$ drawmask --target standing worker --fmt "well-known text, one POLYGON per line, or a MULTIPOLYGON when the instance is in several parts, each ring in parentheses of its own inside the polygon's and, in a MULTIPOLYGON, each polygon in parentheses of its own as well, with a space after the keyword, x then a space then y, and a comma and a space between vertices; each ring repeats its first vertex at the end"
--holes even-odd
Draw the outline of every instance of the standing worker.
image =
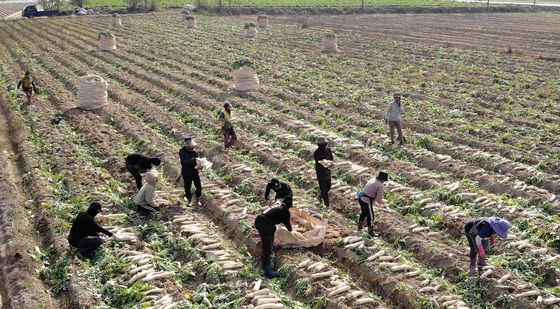
POLYGON ((141 174, 145 173, 152 169, 153 166, 159 166, 161 163, 161 159, 154 157, 155 158, 150 158, 140 154, 132 154, 127 156, 125 160, 127 169, 133 176, 135 180, 138 190, 140 190, 142 186, 142 178, 141 174))
POLYGON ((98 233, 103 233, 110 237, 113 237, 115 240, 120 241, 118 237, 102 227, 97 223, 95 222, 94 217, 101 211, 101 204, 98 202, 92 202, 86 211, 79 214, 77 216, 74 220, 68 238, 69 243, 72 247, 77 248, 82 255, 89 259, 93 259, 96 250, 100 247, 103 242, 98 233))
POLYGON ((289 209, 292 204, 288 205, 282 201, 277 202, 278 206, 273 207, 269 207, 261 214, 256 217, 254 226, 259 233, 261 239, 262 247, 261 261, 263 270, 266 277, 271 278, 277 277, 279 274, 271 269, 271 256, 273 248, 274 236, 276 229, 276 225, 282 223, 286 226, 287 230, 291 232, 292 228, 290 221, 290 213, 289 209))
POLYGON ((17 90, 21 87, 26 96, 28 101, 28 105, 32 105, 32 98, 33 92, 37 93, 37 90, 34 82, 32 77, 31 76, 29 71, 27 71, 26 73, 25 71, 25 76, 21 79, 17 86, 17 90))
POLYGON ((330 206, 329 196, 329 192, 331 188, 331 173, 330 168, 332 167, 332 163, 333 157, 331 149, 327 146, 328 144, 326 138, 321 136, 317 138, 316 142, 318 146, 314 153, 315 167, 317 178, 319 184, 320 192, 318 196, 318 199, 322 198, 323 202, 327 208, 330 206), (322 160, 330 161, 328 163, 322 160))
POLYGON ((284 203, 288 208, 292 207, 293 199, 293 195, 292 191, 290 187, 286 182, 282 182, 275 178, 274 178, 266 185, 265 196, 265 200, 269 200, 269 194, 272 189, 275 193, 275 200, 282 199, 284 203))
POLYGON ((227 100, 224 104, 224 110, 219 114, 219 119, 222 123, 222 130, 224 138, 224 146, 226 149, 234 145, 237 141, 237 137, 235 131, 231 122, 232 118, 232 104, 227 100))
POLYGON ((367 219, 368 232, 370 236, 374 236, 373 225, 374 218, 373 203, 381 204, 384 203, 383 200, 384 190, 383 183, 388 180, 388 174, 384 172, 379 172, 377 179, 368 181, 362 190, 358 194, 358 199, 361 210, 361 212, 358 223, 358 230, 362 229, 366 223, 363 219, 367 219))
POLYGON ((403 145, 405 141, 402 131, 402 127, 401 114, 404 113, 404 107, 401 101, 401 97, 400 93, 395 93, 393 97, 394 99, 388 106, 386 115, 385 119, 385 123, 389 125, 390 132, 391 144, 394 144, 394 133, 395 127, 398 132, 399 144, 403 145))
POLYGON ((488 239, 491 246, 495 246, 496 235, 503 239, 507 239, 508 235, 508 231, 511 227, 511 224, 506 220, 496 217, 483 217, 479 218, 473 219, 466 223, 465 228, 465 234, 467 238, 470 249, 470 275, 476 275, 477 264, 481 266, 487 266, 486 259, 485 244, 485 240, 488 239), (476 258, 478 254, 478 264, 476 258))
POLYGON ((180 150, 179 153, 181 165, 181 174, 183 178, 184 185, 185 197, 189 204, 192 205, 191 202, 192 197, 191 188, 193 181, 195 188, 195 200, 194 205, 201 206, 200 199, 202 192, 202 188, 198 170, 197 167, 197 159, 199 155, 197 151, 195 151, 196 143, 192 138, 188 137, 183 140, 183 146, 180 150))

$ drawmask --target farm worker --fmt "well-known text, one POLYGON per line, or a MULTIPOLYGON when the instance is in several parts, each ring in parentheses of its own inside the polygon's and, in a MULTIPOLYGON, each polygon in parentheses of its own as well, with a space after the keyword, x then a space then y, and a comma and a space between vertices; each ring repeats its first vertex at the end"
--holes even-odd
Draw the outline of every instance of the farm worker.
POLYGON ((135 180, 138 190, 140 190, 142 186, 142 178, 141 174, 145 173, 152 169, 153 166, 158 166, 161 164, 161 160, 158 158, 150 158, 140 154, 132 154, 127 156, 125 160, 127 169, 133 176, 135 180))
POLYGON ((25 71, 25 76, 21 79, 17 86, 17 90, 21 87, 27 98, 29 104, 33 103, 32 102, 32 98, 33 92, 37 92, 35 84, 32 77, 31 76, 29 71, 27 71, 26 73, 25 71))
POLYGON ((290 221, 290 214, 289 209, 292 204, 288 205, 283 201, 278 201, 275 207, 267 207, 264 212, 256 217, 254 226, 259 233, 261 239, 262 247, 261 261, 263 270, 266 277, 271 278, 277 277, 279 274, 271 269, 271 256, 273 248, 274 236, 276 229, 276 225, 282 223, 285 225, 288 231, 292 231, 292 227, 290 221))
POLYGON ((482 217, 480 218, 473 219, 466 223, 465 228, 465 234, 467 238, 470 249, 470 274, 472 275, 476 274, 477 264, 481 266, 487 266, 486 259, 486 255, 484 243, 484 239, 488 239, 491 246, 495 246, 496 235, 503 239, 507 239, 508 235, 508 231, 511 227, 511 224, 506 220, 496 217, 482 217), (478 264, 476 259, 478 253, 478 264))
POLYGON ((197 159, 199 155, 195 148, 197 144, 192 138, 186 137, 183 142, 183 146, 180 150, 179 153, 181 165, 181 174, 183 178, 185 194, 185 198, 191 206, 192 195, 191 190, 192 183, 194 182, 195 190, 195 200, 194 205, 201 206, 200 199, 202 192, 202 188, 198 170, 197 167, 197 159))
POLYGON ((277 179, 273 178, 267 185, 265 191, 265 200, 269 200, 269 194, 272 189, 275 193, 275 200, 282 199, 284 204, 288 207, 292 207, 293 198, 293 194, 291 189, 288 184, 277 179))
POLYGON ((318 199, 322 198, 322 200, 327 208, 330 206, 329 196, 329 192, 331 188, 331 174, 330 167, 326 167, 318 161, 325 160, 332 161, 333 157, 331 149, 327 145, 328 143, 325 137, 320 136, 316 140, 318 147, 314 153, 315 167, 317 178, 319 184, 320 192, 318 196, 318 199))
POLYGON ((134 198, 134 203, 135 201, 137 211, 142 215, 146 215, 157 212, 161 206, 164 206, 172 204, 168 201, 156 198, 156 189, 158 173, 156 170, 150 170, 144 174, 146 181, 137 194, 134 198))
POLYGON ((367 182, 363 189, 358 194, 358 199, 361 210, 358 223, 358 230, 361 230, 364 226, 367 223, 368 228, 368 232, 370 236, 374 236, 373 225, 374 217, 373 204, 375 203, 379 204, 384 203, 383 200, 384 190, 383 183, 388 180, 388 174, 384 172, 379 172, 379 173, 375 180, 371 180, 367 182), (368 222, 364 222, 365 218, 368 222))
POLYGON ((68 237, 69 244, 73 247, 78 249, 81 254, 87 258, 92 259, 96 250, 100 247, 103 242, 98 233, 103 233, 110 237, 113 237, 115 240, 120 241, 118 237, 102 227, 93 219, 101 211, 101 204, 98 202, 92 202, 86 211, 79 214, 77 216, 73 221, 69 236, 68 237))
POLYGON ((222 130, 224 138, 224 146, 226 149, 234 145, 237 141, 237 137, 235 131, 231 122, 232 118, 232 104, 227 100, 224 104, 224 110, 219 114, 219 119, 222 123, 222 130))
POLYGON ((401 97, 400 93, 395 93, 393 97, 394 99, 388 106, 385 121, 389 126, 390 132, 391 144, 394 144, 394 133, 395 127, 398 132, 399 144, 403 145, 405 141, 402 131, 402 123, 400 115, 404 112, 404 107, 401 101, 401 97))

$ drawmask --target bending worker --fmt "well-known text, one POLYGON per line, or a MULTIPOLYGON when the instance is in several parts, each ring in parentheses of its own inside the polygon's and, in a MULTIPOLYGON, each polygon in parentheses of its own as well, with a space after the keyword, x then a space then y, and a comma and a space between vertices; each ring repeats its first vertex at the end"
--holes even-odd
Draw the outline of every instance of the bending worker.
POLYGON ((224 138, 224 146, 226 149, 234 145, 237 141, 237 137, 231 121, 232 119, 232 104, 227 100, 224 104, 224 110, 219 114, 219 119, 222 123, 222 130, 224 138))
POLYGON ((261 239, 262 247, 261 261, 263 270, 266 277, 271 278, 277 277, 279 274, 271 269, 271 256, 273 248, 274 236, 276 229, 276 225, 282 223, 285 225, 288 231, 292 231, 290 220, 290 214, 289 209, 291 205, 287 205, 282 201, 278 201, 275 207, 269 207, 261 214, 256 217, 254 225, 258 232, 261 239))
POLYGON ((161 164, 161 160, 158 158, 150 158, 140 154, 132 154, 127 156, 125 160, 127 169, 133 176, 135 180, 138 190, 140 190, 142 186, 142 178, 141 174, 145 173, 152 169, 153 166, 158 166, 161 164))
POLYGON ((269 200, 269 194, 272 189, 275 193, 275 200, 282 199, 284 203, 288 208, 292 207, 293 199, 293 195, 292 191, 290 187, 287 183, 280 181, 274 177, 266 186, 265 195, 265 200, 269 200))
POLYGON ((364 220, 367 219, 368 232, 370 236, 374 236, 373 226, 374 216, 373 204, 375 203, 380 204, 384 203, 383 200, 384 190, 383 183, 388 180, 388 174, 384 172, 380 172, 375 180, 370 180, 358 194, 358 199, 361 210, 361 213, 359 217, 358 230, 361 230, 365 224, 364 220))
POLYGON ((25 76, 21 79, 17 86, 17 90, 21 87, 27 98, 29 106, 31 103, 32 105, 32 98, 33 92, 37 92, 35 84, 32 77, 31 76, 29 71, 27 71, 26 73, 25 71, 25 76))
POLYGON ((480 217, 482 218, 471 219, 465 226, 465 232, 470 249, 470 274, 472 275, 476 274, 477 264, 480 266, 487 266, 486 259, 485 244, 487 238, 491 246, 495 246, 496 235, 503 239, 507 239, 508 235, 508 231, 511 227, 511 224, 506 220, 496 217, 480 217), (478 262, 476 258, 478 253, 478 262))
POLYGON ((320 163, 320 161, 326 160, 332 162, 333 158, 332 152, 330 148, 328 147, 328 143, 325 137, 318 137, 316 141, 318 148, 314 151, 315 168, 320 190, 318 197, 320 197, 327 208, 330 206, 329 193, 331 186, 331 173, 330 169, 332 165, 320 163))
POLYGON ((93 259, 96 250, 100 247, 103 242, 98 233, 102 233, 114 238, 115 240, 120 241, 118 237, 102 227, 97 223, 95 222, 94 218, 101 210, 101 204, 98 202, 92 202, 86 211, 79 214, 77 216, 74 220, 68 238, 69 243, 72 247, 77 248, 82 255, 89 259, 93 259))
POLYGON ((197 168, 197 158, 199 157, 198 153, 195 149, 196 143, 192 138, 188 137, 183 140, 183 147, 181 148, 179 153, 181 165, 181 174, 183 178, 185 197, 190 206, 192 198, 191 187, 194 182, 195 190, 195 200, 194 205, 201 206, 200 199, 202 192, 202 188, 198 169, 197 168))

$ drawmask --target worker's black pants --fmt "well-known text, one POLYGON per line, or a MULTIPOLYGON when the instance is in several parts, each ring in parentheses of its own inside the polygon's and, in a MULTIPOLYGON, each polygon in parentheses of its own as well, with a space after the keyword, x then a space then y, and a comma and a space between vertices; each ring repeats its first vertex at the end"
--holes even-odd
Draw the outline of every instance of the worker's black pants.
POLYGON ((80 253, 87 258, 93 259, 96 250, 101 246, 102 242, 103 242, 101 238, 97 236, 88 236, 79 240, 76 246, 80 253))
POLYGON ((255 227, 258 231, 261 239, 262 246, 261 261, 263 269, 267 268, 267 267, 271 266, 271 256, 273 248, 274 239, 274 235, 276 230, 276 226, 271 224, 260 214, 255 220, 255 227))
POLYGON ((182 174, 184 186, 185 196, 189 202, 192 198, 191 188, 193 183, 194 183, 195 189, 195 197, 200 198, 202 194, 202 188, 200 178, 198 172, 193 173, 189 172, 183 172, 182 174))
POLYGON ((368 227, 372 227, 372 223, 374 219, 374 213, 372 204, 367 204, 369 203, 364 202, 360 199, 358 199, 361 210, 361 213, 359 218, 359 222, 363 222, 367 217, 367 225, 368 227))
POLYGON ((223 128, 222 130, 224 138, 224 147, 227 148, 231 147, 232 146, 237 142, 237 137, 234 129, 233 127, 231 128, 223 128))
POLYGON ((126 162, 126 167, 129 172, 131 173, 135 180, 138 190, 140 190, 142 186, 142 177, 140 171, 131 165, 127 163, 126 162))
POLYGON ((281 198, 283 202, 286 207, 291 208, 293 205, 293 197, 291 196, 285 196, 287 197, 281 198))
POLYGON ((318 179, 320 191, 322 199, 326 207, 327 205, 327 208, 330 204, 329 196, 329 192, 331 188, 331 179, 330 178, 326 179, 318 179))

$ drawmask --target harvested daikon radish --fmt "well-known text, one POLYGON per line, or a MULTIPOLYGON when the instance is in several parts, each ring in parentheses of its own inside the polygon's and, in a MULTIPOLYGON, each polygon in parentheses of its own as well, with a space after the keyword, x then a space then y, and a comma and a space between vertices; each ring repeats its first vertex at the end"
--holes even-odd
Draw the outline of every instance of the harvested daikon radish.
POLYGON ((492 269, 490 269, 486 270, 483 274, 481 274, 480 278, 485 278, 489 276, 493 272, 492 269))
POLYGON ((297 266, 297 268, 301 268, 304 267, 312 261, 309 259, 305 259, 304 261, 300 262, 297 266))
POLYGON ((546 299, 543 300, 543 302, 544 304, 549 305, 553 304, 560 303, 560 298, 554 297, 546 299))
POLYGON ((434 292, 438 290, 439 288, 439 286, 434 286, 436 287, 425 287, 420 289, 419 292, 421 293, 425 293, 434 292))
POLYGON ((336 295, 350 290, 350 286, 344 284, 340 286, 338 286, 330 292, 329 292, 328 296, 334 296, 336 295))
POLYGON ((353 290, 350 294, 349 292, 349 298, 352 299, 357 298, 364 295, 365 293, 365 292, 358 290, 354 291, 353 290))
POLYGON ((361 305, 365 304, 374 303, 375 301, 374 299, 367 297, 366 297, 356 300, 356 304, 361 305))
POLYGON ((406 265, 401 265, 397 266, 393 266, 389 269, 391 269, 391 271, 395 272, 404 271, 410 269, 410 266, 406 265))
POLYGON ((310 276, 313 279, 318 279, 332 276, 333 274, 334 276, 334 271, 331 270, 329 271, 319 273, 315 273, 310 276))
POLYGON ((511 277, 511 274, 507 274, 501 277, 501 278, 497 280, 497 283, 501 284, 502 283, 503 283, 511 277))
POLYGON ((529 291, 517 294, 514 295, 515 298, 528 297, 532 296, 536 296, 540 294, 541 293, 537 290, 532 290, 530 291, 529 291))
POLYGON ((260 298, 256 300, 257 305, 268 304, 280 303, 278 302, 280 301, 276 298, 273 298, 270 297, 266 298, 260 298))
POLYGON ((253 298, 260 295, 267 295, 271 292, 270 291, 267 287, 266 289, 259 290, 248 294, 246 295, 250 298, 253 298))
POLYGON ((253 308, 254 309, 279 309, 284 308, 284 305, 280 303, 275 303, 273 304, 265 304, 259 305, 253 308))
POLYGON ((385 254, 385 250, 380 250, 380 251, 373 255, 367 258, 366 260, 369 261, 375 260, 377 258, 384 255, 385 254))

